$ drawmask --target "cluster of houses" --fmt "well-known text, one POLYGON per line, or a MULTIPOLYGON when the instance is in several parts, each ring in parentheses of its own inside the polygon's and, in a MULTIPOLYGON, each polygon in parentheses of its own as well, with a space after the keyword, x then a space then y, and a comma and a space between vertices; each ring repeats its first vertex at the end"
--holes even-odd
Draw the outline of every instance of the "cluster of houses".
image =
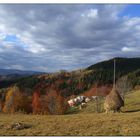
POLYGON ((84 96, 76 96, 78 97, 68 100, 68 103, 71 108, 72 107, 79 105, 80 105, 80 109, 85 106, 86 106, 87 103, 91 101, 96 101, 98 97, 99 96, 92 96, 88 97, 84 96))

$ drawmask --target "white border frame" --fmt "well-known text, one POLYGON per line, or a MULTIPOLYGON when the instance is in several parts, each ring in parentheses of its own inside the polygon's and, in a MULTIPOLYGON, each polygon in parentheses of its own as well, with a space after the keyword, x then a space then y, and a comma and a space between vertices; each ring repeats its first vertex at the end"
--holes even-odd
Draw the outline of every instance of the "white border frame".
POLYGON ((70 4, 74 3, 72 4, 81 3, 86 4, 90 3, 101 4, 105 4, 103 3, 108 4, 129 4, 127 3, 132 4, 136 4, 140 3, 140 0, 0 0, 0 3, 3 4, 10 3, 8 4, 19 3, 24 4, 28 3, 26 4, 33 3, 49 3, 47 4, 51 3, 49 4, 53 3, 51 4, 56 3, 58 4, 63 3, 68 4, 72 3, 70 4))

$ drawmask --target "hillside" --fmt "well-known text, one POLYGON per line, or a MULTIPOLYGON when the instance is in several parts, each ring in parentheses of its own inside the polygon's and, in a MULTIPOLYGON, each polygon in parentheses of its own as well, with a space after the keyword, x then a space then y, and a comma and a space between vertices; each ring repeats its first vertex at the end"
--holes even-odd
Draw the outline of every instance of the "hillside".
MULTIPOLYGON (((70 72, 62 71, 61 72, 35 75, 23 77, 20 77, 8 80, 4 80, 0 82, 0 88, 5 88, 16 83, 20 88, 24 89, 29 88, 32 90, 36 89, 40 90, 41 94, 45 94, 46 93, 46 89, 50 88, 53 85, 56 89, 60 91, 61 95, 65 97, 73 95, 84 94, 84 93, 89 94, 87 93, 90 89, 92 91, 90 92, 96 91, 96 87, 102 87, 106 88, 106 91, 109 92, 112 86, 113 80, 113 59, 110 60, 101 62, 84 69, 70 72), (93 90, 91 89, 94 88, 93 90)), ((128 76, 129 80, 133 83, 133 87, 140 84, 140 58, 115 58, 116 60, 116 82, 120 77, 124 76, 128 76)), ((105 95, 107 94, 106 92, 105 95)))
POLYGON ((32 71, 27 71, 12 69, 0 69, 0 88, 4 88, 10 86, 10 85, 15 83, 20 79, 24 78, 25 77, 30 77, 28 76, 43 74, 42 72, 32 71))
MULTIPOLYGON (((94 95, 101 96, 105 96, 109 93, 112 88, 113 70, 113 58, 111 60, 99 63, 86 69, 69 72, 65 71, 61 71, 56 73, 52 73, 33 75, 24 77, 20 77, 15 79, 10 80, 0 81, 0 104, 2 112, 17 112, 21 110, 26 113, 47 114, 45 113, 52 114, 64 114, 67 110, 68 105, 66 101, 76 96, 81 95, 90 96, 94 95), (8 103, 12 104, 10 99, 13 99, 12 103, 15 104, 9 109, 8 103), (52 101, 55 105, 55 109, 52 105, 52 101)), ((123 87, 120 87, 120 93, 122 93, 122 89, 124 90, 123 92, 127 92, 137 87, 139 90, 140 80, 140 71, 139 64, 140 58, 132 58, 128 59, 120 58, 116 59, 117 65, 116 76, 117 74, 116 81, 123 87), (127 68, 126 72, 123 70, 127 68), (119 66, 120 64, 124 69, 119 66), (132 63, 129 63, 129 59, 130 61, 132 63)))
POLYGON ((140 136, 140 104, 139 105, 140 97, 140 90, 131 93, 126 96, 126 101, 125 106, 123 109, 123 113, 108 114, 102 113, 95 113, 93 110, 93 104, 95 103, 90 103, 89 106, 76 114, 62 115, 35 115, 17 114, 13 114, 9 116, 8 114, 0 114, 0 123, 1 121, 0 128, 0 135, 3 136, 57 136, 140 136), (5 126, 16 122, 20 122, 31 125, 32 127, 27 129, 19 130, 4 129, 3 130, 2 125, 7 125, 5 126))
POLYGON ((0 69, 0 88, 4 88, 9 87, 9 86, 14 84, 23 79, 27 77, 35 76, 38 75, 43 74, 43 72, 31 71, 27 71, 12 69, 0 69))
MULTIPOLYGON (((60 91, 61 95, 66 97, 75 94, 73 95, 83 94, 89 90, 90 90, 93 88, 99 87, 99 91, 100 91, 100 87, 104 87, 102 90, 109 92, 111 88, 111 86, 113 82, 113 59, 110 60, 98 63, 89 67, 85 69, 71 72, 62 71, 57 73, 40 75, 38 78, 39 78, 40 83, 37 83, 36 87, 40 89, 40 85, 45 91, 46 86, 48 88, 52 85, 54 85, 56 89, 57 89, 60 91), (108 87, 107 88, 107 89, 104 88, 108 87)), ((116 60, 116 82, 120 77, 124 76, 128 76, 128 80, 132 83, 133 87, 140 84, 140 58, 115 58, 116 60)), ((20 80, 19 85, 24 85, 24 83, 22 83, 22 80, 20 80)), ((25 78, 24 82, 28 82, 28 77, 27 80, 25 78)), ((92 90, 95 92, 96 89, 92 90)), ((27 83, 26 86, 28 87, 27 83)))
POLYGON ((113 72, 114 66, 114 59, 116 60, 116 80, 121 77, 121 76, 126 75, 129 73, 134 73, 132 72, 136 71, 140 69, 140 58, 114 58, 106 61, 104 61, 100 62, 94 65, 89 66, 89 67, 85 69, 87 70, 91 70, 98 71, 100 74, 97 75, 103 74, 102 75, 101 79, 99 76, 100 81, 107 82, 112 82, 113 78, 113 74, 114 70, 113 72))
POLYGON ((101 69, 105 70, 109 70, 113 71, 114 65, 114 59, 116 60, 116 72, 118 73, 119 71, 123 73, 126 73, 134 71, 140 68, 140 58, 123 58, 117 57, 115 58, 108 60, 100 62, 96 64, 92 65, 85 69, 89 70, 93 70, 91 69, 97 70, 101 69))
MULTIPOLYGON (((124 113, 128 113, 139 112, 140 114, 140 90, 134 90, 132 91, 127 93, 125 97, 125 106, 121 108, 122 112, 124 113)), ((104 99, 103 97, 99 97, 101 98, 97 101, 99 102, 93 101, 89 102, 86 107, 81 110, 80 111, 78 107, 73 107, 69 109, 68 113, 73 114, 82 114, 93 113, 97 113, 97 108, 99 113, 103 113, 104 111, 104 99), (98 107, 97 105, 98 102, 98 107)))

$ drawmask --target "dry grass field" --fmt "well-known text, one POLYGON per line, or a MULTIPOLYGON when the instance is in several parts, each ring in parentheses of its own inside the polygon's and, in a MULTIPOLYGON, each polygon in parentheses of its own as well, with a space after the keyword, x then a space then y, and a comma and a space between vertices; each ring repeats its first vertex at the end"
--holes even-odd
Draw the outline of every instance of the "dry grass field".
POLYGON ((87 107, 87 111, 86 113, 86 108, 82 111, 81 112, 76 114, 60 115, 37 115, 15 114, 11 115, 5 114, 0 114, 0 126, 3 125, 7 125, 16 122, 21 122, 27 124, 32 125, 32 127, 27 129, 19 130, 8 129, 0 127, 0 135, 3 136, 140 136, 140 91, 137 91, 130 94, 128 94, 125 101, 126 101, 125 107, 122 109, 124 113, 112 113, 108 114, 102 113, 96 113, 90 112, 90 107, 92 110, 92 104, 91 104, 87 107))

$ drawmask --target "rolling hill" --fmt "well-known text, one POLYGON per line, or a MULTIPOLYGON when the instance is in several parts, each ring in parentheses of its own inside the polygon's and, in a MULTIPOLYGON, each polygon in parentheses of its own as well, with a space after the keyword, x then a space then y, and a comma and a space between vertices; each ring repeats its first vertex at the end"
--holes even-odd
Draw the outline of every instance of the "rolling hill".
MULTIPOLYGON (((113 62, 114 58, 109 60, 105 61, 92 65, 87 68, 80 70, 69 72, 63 71, 55 73, 50 73, 42 74, 31 72, 26 72, 16 71, 22 74, 29 74, 25 76, 16 78, 13 80, 7 80, 9 81, 3 80, 0 84, 0 88, 7 87, 8 87, 12 84, 18 83, 17 84, 18 86, 23 89, 25 88, 29 88, 33 90, 38 89, 40 92, 40 94, 45 94, 47 89, 51 88, 52 85, 59 91, 62 96, 67 97, 73 95, 83 94, 87 91, 94 87, 109 86, 110 88, 113 82, 113 62)), ((133 86, 134 87, 140 84, 140 58, 115 58, 116 62, 116 81, 123 76, 128 76, 128 79, 132 82, 133 86)), ((7 73, 9 73, 8 70, 7 73)))
POLYGON ((12 69, 0 69, 0 88, 4 88, 10 86, 10 85, 15 83, 20 79, 27 77, 43 74, 43 72, 33 71, 27 71, 12 69))
POLYGON ((93 70, 99 72, 98 77, 101 73, 102 77, 101 78, 99 77, 100 80, 104 82, 112 82, 113 80, 113 74, 114 70, 113 72, 114 66, 114 59, 116 60, 116 80, 121 77, 121 76, 126 75, 130 73, 132 73, 136 71, 140 70, 140 58, 121 58, 117 57, 106 61, 104 61, 100 62, 96 64, 92 65, 85 69, 88 70, 93 70))
MULTIPOLYGON (((6 99, 9 99, 9 97, 6 97, 12 94, 13 98, 17 98, 13 95, 15 94, 19 95, 18 94, 20 93, 21 98, 19 104, 22 102, 23 104, 18 108, 14 110, 17 111, 22 109, 27 113, 29 113, 34 112, 32 104, 33 99, 37 99, 34 104, 36 106, 36 101, 40 102, 37 106, 40 105, 40 110, 41 108, 43 109, 46 104, 46 102, 49 104, 48 98, 56 103, 59 102, 54 100, 60 99, 59 100, 61 104, 62 102, 62 108, 67 106, 65 103, 67 100, 76 96, 81 95, 89 96, 94 95, 105 96, 109 93, 112 88, 113 78, 113 59, 106 61, 99 63, 98 63, 87 68, 82 70, 72 71, 73 72, 62 71, 54 73, 38 74, 27 76, 15 78, 16 79, 6 80, 0 81, 0 99, 2 107, 5 103, 6 99), (25 100, 28 103, 24 104, 25 100)), ((130 85, 129 90, 133 90, 136 86, 139 87, 140 83, 140 68, 139 61, 140 63, 140 58, 115 58, 117 63, 116 77, 116 81, 121 80, 121 78, 126 77, 127 77, 127 81, 122 81, 123 85, 128 82, 129 82, 131 86, 130 85)), ((53 112, 54 114, 57 112, 53 112)))

